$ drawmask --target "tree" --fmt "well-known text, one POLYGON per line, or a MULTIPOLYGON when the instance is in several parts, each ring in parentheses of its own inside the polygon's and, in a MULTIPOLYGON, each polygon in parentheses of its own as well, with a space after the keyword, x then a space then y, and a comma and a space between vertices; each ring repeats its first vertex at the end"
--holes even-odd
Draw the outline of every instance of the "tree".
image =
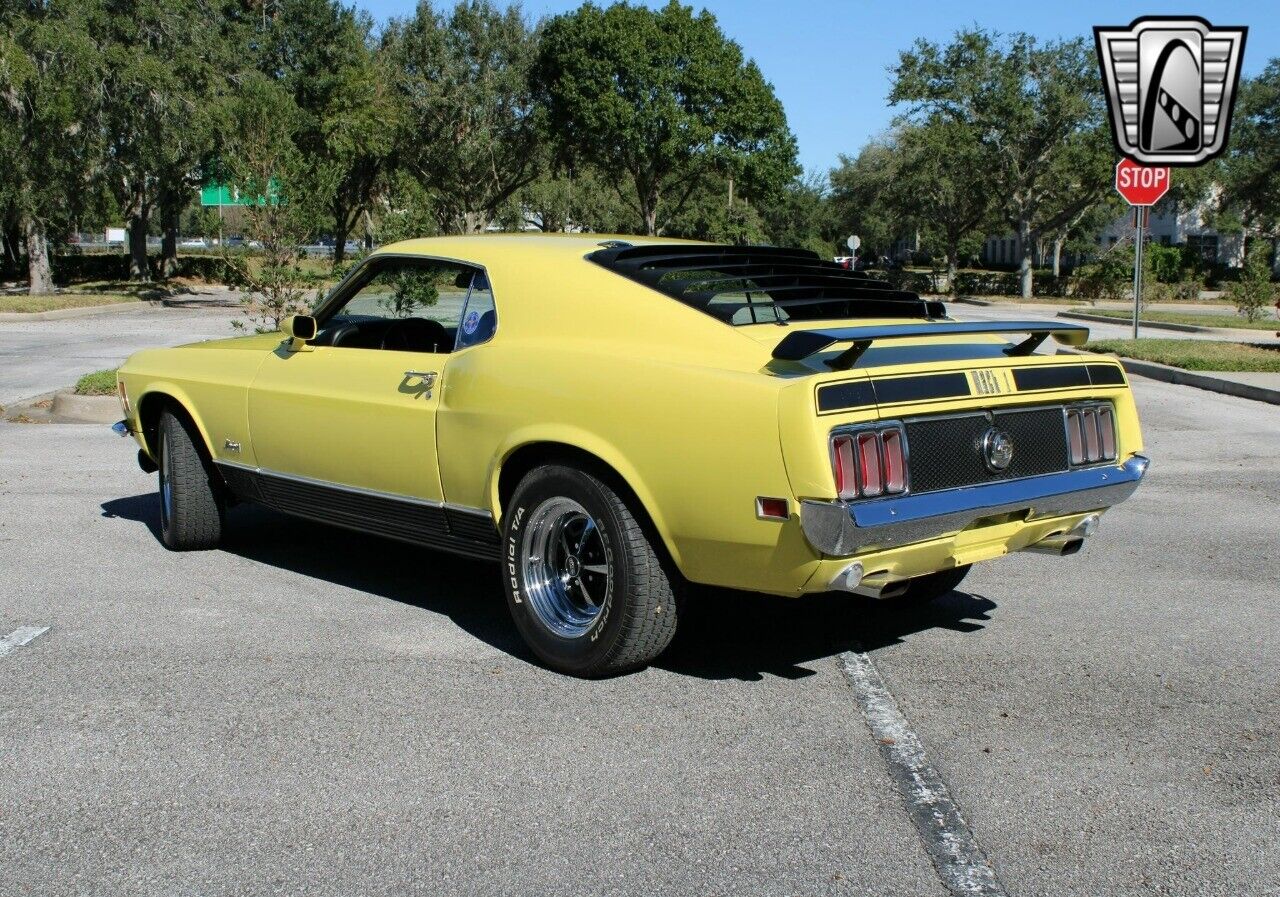
POLYGON ((1017 233, 1021 249, 1021 291, 1024 298, 1032 296, 1032 259, 1036 242, 1044 235, 1060 232, 1075 217, 1103 200, 1109 188, 1112 156, 1105 126, 1103 96, 1092 46, 1080 39, 1040 44, 1030 35, 1016 34, 1007 39, 981 29, 961 31, 946 48, 922 39, 899 56, 889 102, 907 105, 907 118, 936 117, 972 131, 988 152, 991 168, 984 173, 1004 198, 1002 219, 1017 233))
POLYGON ((954 288, 962 248, 972 247, 981 228, 990 222, 997 196, 986 173, 992 168, 991 150, 970 125, 935 113, 918 126, 906 126, 900 132, 896 146, 902 157, 897 165, 896 176, 888 188, 893 205, 906 211, 908 217, 927 231, 927 239, 938 244, 946 258, 950 285, 954 288))
POLYGON ((260 39, 259 68, 291 94, 299 115, 294 140, 307 164, 308 190, 326 190, 323 196, 335 235, 334 265, 342 265, 347 238, 371 209, 386 172, 395 137, 399 110, 390 85, 392 74, 381 64, 372 41, 372 19, 332 0, 282 0, 260 39))
POLYGON ((489 0, 467 0, 458 4, 448 16, 435 12, 429 2, 421 0, 412 19, 391 22, 383 43, 394 73, 396 100, 404 110, 396 151, 398 163, 420 181, 429 194, 442 232, 481 232, 514 194, 536 178, 539 135, 529 77, 537 39, 514 6, 502 12, 489 0))
POLYGON ((1256 233, 1280 237, 1280 59, 1272 59, 1260 75, 1244 84, 1237 102, 1229 150, 1223 166, 1224 202, 1241 208, 1245 226, 1256 233))
POLYGON ((842 236, 832 210, 829 181, 824 173, 814 171, 798 177, 784 188, 778 197, 757 202, 763 221, 764 228, 774 245, 810 249, 825 257, 832 255, 833 247, 842 236))
POLYGON ((52 293, 54 287, 48 249, 49 237, 68 227, 76 214, 94 200, 96 175, 104 159, 100 123, 101 55, 94 38, 96 6, 90 2, 61 2, 3 5, 5 29, 0 30, 0 105, 5 111, 0 126, 0 196, 20 230, 28 262, 30 294, 52 293))
POLYGON ((200 165, 213 146, 213 96, 222 78, 210 54, 216 42, 217 22, 206 5, 195 0, 102 0, 102 9, 94 27, 104 46, 102 93, 104 100, 103 125, 108 146, 105 179, 124 213, 129 238, 130 278, 147 281, 151 276, 147 255, 147 238, 151 215, 160 199, 165 200, 162 215, 168 231, 168 257, 162 266, 171 269, 176 262, 176 226, 187 192, 197 179, 200 165))
POLYGON ((1257 238, 1248 241, 1244 267, 1240 280, 1227 285, 1227 294, 1239 312, 1250 322, 1258 320, 1265 309, 1275 302, 1278 287, 1271 283, 1271 247, 1268 240, 1257 238))
POLYGON ((224 251, 224 256, 249 293, 244 300, 249 319, 259 332, 278 329, 284 317, 306 311, 308 304, 305 297, 312 280, 301 268, 301 245, 323 217, 325 200, 334 185, 317 184, 315 171, 297 146, 297 134, 305 125, 305 117, 284 87, 256 72, 246 76, 228 110, 233 134, 226 145, 224 160, 231 180, 243 195, 255 200, 243 206, 247 235, 262 245, 261 259, 224 251))
POLYGON ((830 174, 832 211, 842 235, 858 235, 862 241, 862 255, 875 258, 889 253, 893 243, 915 228, 916 223, 893 203, 892 189, 902 157, 898 149, 896 134, 883 134, 872 140, 853 158, 841 154, 839 164, 830 174))
POLYGON ((561 156, 590 163, 617 179, 620 196, 633 207, 643 233, 658 234, 714 172, 747 196, 779 191, 796 176, 795 145, 780 102, 754 62, 745 61, 738 45, 725 37, 711 13, 696 13, 673 0, 659 11, 620 2, 604 10, 589 2, 573 12, 552 18, 545 26, 533 78, 548 114, 550 129, 561 156), (629 181, 629 197, 620 189, 623 176, 629 181))

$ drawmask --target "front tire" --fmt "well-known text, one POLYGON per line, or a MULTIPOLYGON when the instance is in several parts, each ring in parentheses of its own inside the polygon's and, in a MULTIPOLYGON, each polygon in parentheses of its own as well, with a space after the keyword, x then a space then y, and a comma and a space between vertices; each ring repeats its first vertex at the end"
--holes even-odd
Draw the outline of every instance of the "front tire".
POLYGON ((577 676, 603 676, 641 667, 657 657, 670 643, 678 623, 673 581, 679 574, 669 574, 658 551, 630 507, 607 483, 581 470, 552 464, 534 470, 523 479, 504 512, 504 575, 509 607, 518 630, 534 653, 550 667, 577 676))
POLYGON ((225 506, 220 487, 211 468, 200 451, 201 438, 188 418, 179 416, 171 411, 164 411, 158 426, 158 470, 162 540, 167 547, 176 551, 213 549, 220 543, 224 526, 225 506))

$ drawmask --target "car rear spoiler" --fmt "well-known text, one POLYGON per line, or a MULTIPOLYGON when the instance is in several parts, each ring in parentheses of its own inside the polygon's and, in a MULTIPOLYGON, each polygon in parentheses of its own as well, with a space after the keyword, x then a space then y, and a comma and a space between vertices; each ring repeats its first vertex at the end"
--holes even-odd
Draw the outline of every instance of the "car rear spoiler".
POLYGON ((1074 346, 1083 345, 1087 340, 1090 328, 1080 325, 1025 321, 1003 322, 937 322, 793 331, 785 336, 773 350, 772 356, 778 360, 800 361, 839 343, 853 343, 849 349, 827 362, 832 369, 842 370, 850 368, 872 343, 886 340, 983 334, 1026 333, 1029 337, 1020 343, 1010 344, 1005 353, 1011 355, 1026 355, 1031 353, 1051 334, 1058 343, 1074 346))

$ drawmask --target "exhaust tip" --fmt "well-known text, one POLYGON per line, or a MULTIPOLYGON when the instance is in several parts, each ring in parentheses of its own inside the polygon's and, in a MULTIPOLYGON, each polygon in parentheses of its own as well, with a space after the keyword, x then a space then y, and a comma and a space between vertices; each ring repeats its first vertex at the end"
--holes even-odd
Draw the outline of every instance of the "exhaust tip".
POLYGON ((1068 538, 1063 541, 1060 554, 1064 556, 1074 555, 1080 551, 1084 543, 1083 537, 1068 538))

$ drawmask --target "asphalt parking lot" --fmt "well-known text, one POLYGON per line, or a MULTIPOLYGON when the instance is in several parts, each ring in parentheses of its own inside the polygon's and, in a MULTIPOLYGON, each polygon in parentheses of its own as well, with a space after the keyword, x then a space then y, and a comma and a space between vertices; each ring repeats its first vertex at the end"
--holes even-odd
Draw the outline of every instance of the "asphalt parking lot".
POLYGON ((918 612, 835 597, 795 602, 737 593, 699 592, 673 650, 649 671, 600 682, 570 680, 537 667, 515 637, 493 568, 242 508, 225 551, 171 554, 157 542, 154 480, 135 468, 131 446, 98 426, 0 424, 0 637, 50 627, 24 645, 0 642, 0 894, 166 895, 561 894, 947 894, 845 672, 846 659, 865 651, 947 787, 1005 894, 1280 895, 1280 408, 1135 378, 1153 471, 1134 499, 1110 513, 1082 554, 1066 559, 1022 554, 978 567, 959 591, 918 612))

